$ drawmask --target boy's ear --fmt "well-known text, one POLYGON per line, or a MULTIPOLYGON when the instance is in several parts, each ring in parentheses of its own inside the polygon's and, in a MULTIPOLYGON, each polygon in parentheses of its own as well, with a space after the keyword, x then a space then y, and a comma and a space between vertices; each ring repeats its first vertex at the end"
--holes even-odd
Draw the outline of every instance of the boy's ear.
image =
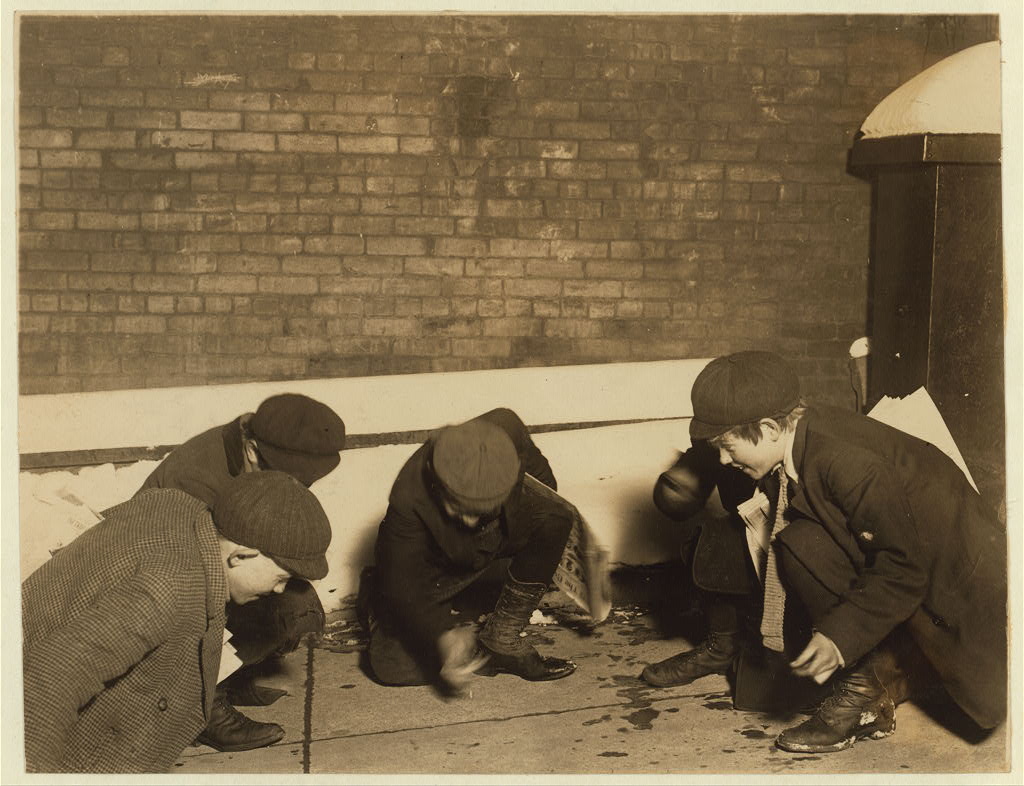
POLYGON ((237 546, 230 554, 227 559, 228 568, 233 568, 245 561, 252 558, 257 557, 262 553, 258 550, 247 547, 237 546))
POLYGON ((246 472, 259 471, 259 455, 257 449, 255 440, 243 437, 242 441, 245 469, 246 472))
POLYGON ((773 441, 777 441, 780 437, 782 433, 782 430, 778 423, 773 419, 769 418, 762 418, 759 423, 762 433, 765 437, 773 441))

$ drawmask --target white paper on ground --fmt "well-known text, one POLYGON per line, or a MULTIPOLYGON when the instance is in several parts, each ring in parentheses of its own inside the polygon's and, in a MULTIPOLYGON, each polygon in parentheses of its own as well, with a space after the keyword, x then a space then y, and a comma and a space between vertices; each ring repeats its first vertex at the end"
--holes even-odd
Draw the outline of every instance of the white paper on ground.
POLYGON ((962 471, 973 488, 979 491, 955 442, 935 404, 924 387, 920 387, 914 392, 902 398, 883 397, 867 415, 872 418, 932 444, 952 459, 962 471))
POLYGON ((223 638, 221 658, 217 680, 218 684, 224 680, 240 668, 243 664, 241 660, 237 657, 237 651, 229 641, 232 635, 230 631, 225 629, 223 633, 223 638))

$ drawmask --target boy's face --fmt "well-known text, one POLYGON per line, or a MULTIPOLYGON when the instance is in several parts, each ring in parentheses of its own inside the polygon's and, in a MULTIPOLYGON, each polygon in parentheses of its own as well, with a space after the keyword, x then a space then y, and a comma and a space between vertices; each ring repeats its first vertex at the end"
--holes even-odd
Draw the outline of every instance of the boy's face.
POLYGON ((482 513, 467 511, 461 508, 458 503, 445 496, 442 496, 441 503, 442 508, 449 519, 462 526, 470 529, 474 529, 496 517, 500 511, 500 507, 488 512, 482 513))
POLYGON ((713 441, 714 446, 718 448, 720 462, 725 465, 732 465, 757 481, 766 475, 785 458, 785 446, 780 429, 761 425, 762 438, 756 444, 747 439, 729 433, 713 441))
POLYGON ((236 604, 248 603, 268 594, 283 592, 291 574, 270 558, 255 550, 241 550, 234 553, 228 560, 228 569, 226 573, 230 598, 236 604))

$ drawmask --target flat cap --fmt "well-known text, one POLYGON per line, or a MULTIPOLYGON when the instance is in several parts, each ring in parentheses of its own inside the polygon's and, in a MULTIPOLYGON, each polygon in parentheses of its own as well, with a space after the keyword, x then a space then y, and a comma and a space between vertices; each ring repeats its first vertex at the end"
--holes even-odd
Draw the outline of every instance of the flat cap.
POLYGON ((512 440, 502 428, 485 420, 475 419, 459 425, 449 426, 441 430, 434 441, 432 463, 435 475, 447 495, 467 513, 483 513, 494 509, 505 501, 519 479, 520 460, 512 440))
POLYGON ((261 403, 249 425, 262 457, 271 469, 286 472, 308 486, 334 469, 340 461, 340 454, 345 442, 345 425, 341 418, 326 405, 304 395, 287 393, 273 396, 261 403))
POLYGON ((294 575, 310 580, 320 579, 327 575, 328 567, 325 555, 332 536, 329 520, 318 499, 294 477, 283 472, 269 470, 242 474, 233 477, 214 503, 212 514, 215 527, 224 537, 240 545, 258 550, 294 575))
POLYGON ((689 427, 691 439, 709 439, 720 435, 738 426, 788 412, 798 405, 800 400, 800 388, 798 375, 782 357, 768 351, 744 351, 717 358, 709 363, 696 378, 691 390, 691 398, 694 414, 689 427))

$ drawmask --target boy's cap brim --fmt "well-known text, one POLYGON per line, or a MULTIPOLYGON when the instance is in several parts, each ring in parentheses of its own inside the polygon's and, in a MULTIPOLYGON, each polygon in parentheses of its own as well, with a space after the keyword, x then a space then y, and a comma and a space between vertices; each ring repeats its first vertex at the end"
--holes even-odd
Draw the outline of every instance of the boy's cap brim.
POLYGON ((735 426, 731 424, 729 425, 712 424, 695 418, 692 418, 689 425, 689 432, 691 440, 707 440, 722 435, 735 426))
POLYGON ((257 437, 256 441, 258 450, 270 469, 284 472, 294 477, 307 487, 327 475, 340 464, 340 453, 317 454, 281 448, 266 442, 257 437))
POLYGON ((293 575, 311 581, 322 579, 328 574, 329 568, 325 554, 304 559, 296 558, 284 558, 269 554, 268 555, 272 560, 293 575))

